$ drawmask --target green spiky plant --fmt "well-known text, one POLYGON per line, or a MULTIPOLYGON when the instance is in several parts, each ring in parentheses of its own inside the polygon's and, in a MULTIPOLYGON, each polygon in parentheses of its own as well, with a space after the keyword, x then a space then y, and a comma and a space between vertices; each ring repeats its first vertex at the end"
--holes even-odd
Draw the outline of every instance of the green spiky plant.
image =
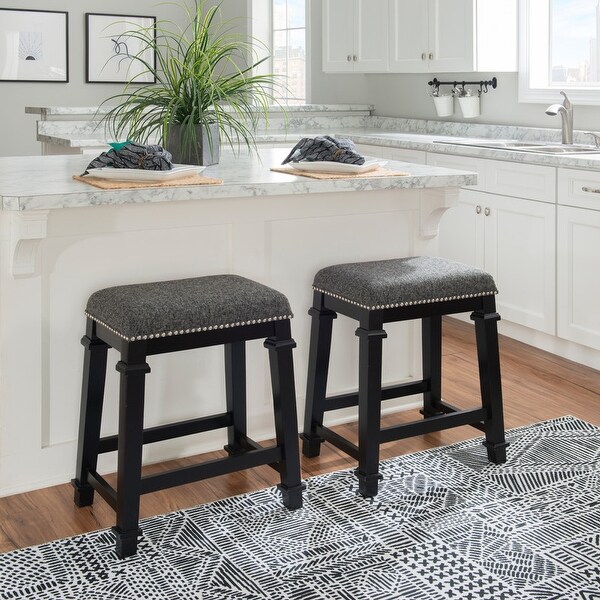
POLYGON ((103 104, 115 104, 103 119, 114 139, 127 139, 141 143, 158 140, 168 149, 187 157, 194 155, 202 165, 199 148, 204 136, 204 145, 218 146, 219 136, 236 151, 243 145, 252 151, 256 149, 255 132, 260 118, 268 119, 268 105, 277 103, 273 92, 280 85, 275 74, 254 74, 254 70, 268 58, 257 58, 256 41, 232 32, 232 21, 222 22, 218 18, 219 5, 205 8, 205 0, 193 0, 191 5, 180 2, 170 3, 185 11, 187 27, 182 28, 170 20, 158 21, 155 27, 136 29, 123 34, 139 41, 141 50, 130 59, 143 68, 143 73, 128 81, 123 92, 107 99, 103 104), (142 75, 153 77, 157 83, 141 86, 135 81, 142 75), (168 148, 168 140, 173 137, 179 138, 179 148, 168 148), (145 59, 148 50, 153 51, 156 57, 155 66, 145 59), (179 133, 172 137, 175 128, 179 133))

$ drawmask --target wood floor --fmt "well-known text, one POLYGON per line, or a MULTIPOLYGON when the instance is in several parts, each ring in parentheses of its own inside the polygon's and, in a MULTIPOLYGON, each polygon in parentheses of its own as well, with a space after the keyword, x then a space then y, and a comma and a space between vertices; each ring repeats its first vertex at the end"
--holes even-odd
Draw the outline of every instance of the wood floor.
MULTIPOLYGON (((501 338, 501 354, 506 427, 510 428, 568 414, 578 417, 600 426, 600 372, 559 358, 507 338, 501 338)), ((92 507, 78 509, 73 505, 71 485, 67 484, 0 499, 0 553, 113 525, 115 515, 99 497, 92 507)), ((270 486, 277 483, 277 474, 267 466, 143 496, 141 510, 143 518, 270 486)), ((479 401, 479 387, 472 327, 451 318, 444 321, 443 359, 444 377, 443 396, 448 402, 461 406, 476 405, 479 401)), ((381 448, 382 457, 387 458, 478 436, 479 432, 469 426, 387 444, 381 448)), ((303 459, 302 465, 305 477, 355 466, 355 462, 325 443, 320 458, 303 459)), ((416 410, 385 418, 385 425, 420 418, 416 410)), ((191 458, 149 467, 148 472, 191 464, 191 458)), ((356 426, 349 424, 337 428, 341 434, 351 437, 356 434, 356 426)), ((209 458, 222 455, 214 453, 204 457, 209 458)))

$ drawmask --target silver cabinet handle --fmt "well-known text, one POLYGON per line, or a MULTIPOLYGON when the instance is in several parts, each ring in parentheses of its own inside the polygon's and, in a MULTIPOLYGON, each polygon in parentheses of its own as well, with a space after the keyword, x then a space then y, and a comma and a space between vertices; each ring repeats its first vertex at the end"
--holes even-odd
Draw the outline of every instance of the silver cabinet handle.
POLYGON ((485 216, 489 216, 491 213, 491 211, 489 207, 486 207, 484 211, 485 216))
POLYGON ((596 188, 591 188, 587 186, 585 186, 581 188, 583 192, 600 194, 600 189, 596 188))
POLYGON ((429 60, 433 60, 434 56, 434 54, 433 53, 429 53, 429 60))
POLYGON ((351 55, 347 55, 347 61, 350 62, 352 61, 352 57, 351 55))
POLYGON ((476 214, 480 214, 482 211, 482 207, 479 205, 477 205, 475 209, 476 210, 476 214))
POLYGON ((424 60, 426 60, 427 56, 427 55, 424 51, 421 55, 421 59, 424 60))
POLYGON ((355 63, 358 59, 357 55, 353 55, 353 61, 355 61, 355 63))

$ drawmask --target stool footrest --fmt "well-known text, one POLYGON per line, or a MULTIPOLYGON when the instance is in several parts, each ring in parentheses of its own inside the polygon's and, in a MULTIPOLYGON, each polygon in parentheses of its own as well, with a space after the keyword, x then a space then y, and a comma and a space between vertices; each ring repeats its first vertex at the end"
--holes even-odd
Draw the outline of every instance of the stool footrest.
MULTIPOLYGON (((429 391, 429 382, 424 380, 414 382, 410 382, 402 384, 382 387, 381 396, 381 400, 387 400, 423 393, 429 391)), ((349 407, 358 406, 358 392, 343 394, 327 397, 325 400, 325 411, 336 410, 349 407)))
MULTIPOLYGON (((460 409, 460 408, 441 400, 434 403, 434 408, 439 411, 447 414, 452 413, 460 412, 465 409, 460 409)), ((471 426, 481 431, 485 431, 485 425, 480 422, 475 423, 470 423, 471 426)))
POLYGON ((464 425, 471 425, 475 423, 480 423, 487 418, 487 411, 482 408, 475 409, 463 410, 446 414, 433 416, 422 420, 414 421, 404 424, 381 429, 380 436, 380 443, 384 443, 433 432, 464 425))
MULTIPOLYGON (((161 441, 209 431, 227 427, 232 424, 232 418, 230 413, 223 413, 215 415, 183 421, 173 424, 157 426, 152 428, 145 429, 143 433, 143 444, 153 443, 161 441)), ((99 453, 104 453, 118 450, 118 435, 103 437, 99 442, 99 453)))
MULTIPOLYGON (((240 447, 238 450, 234 449, 229 445, 225 446, 225 449, 230 455, 234 455, 246 453, 247 451, 262 450, 265 448, 251 438, 246 435, 241 435, 239 441, 240 447)), ((278 472, 280 472, 280 468, 277 462, 267 464, 272 468, 278 472)))
POLYGON ((116 511, 117 499, 117 492, 104 478, 95 471, 90 471, 87 476, 88 482, 112 508, 116 511))
POLYGON ((255 467, 261 465, 273 463, 281 460, 282 456, 280 447, 273 447, 250 450, 242 454, 229 456, 208 461, 201 464, 184 467, 166 472, 142 477, 141 484, 141 493, 144 494, 229 473, 255 467))
POLYGON ((359 458, 359 451, 358 446, 352 443, 326 426, 317 426, 316 431, 317 435, 320 436, 325 440, 346 453, 356 460, 359 458))

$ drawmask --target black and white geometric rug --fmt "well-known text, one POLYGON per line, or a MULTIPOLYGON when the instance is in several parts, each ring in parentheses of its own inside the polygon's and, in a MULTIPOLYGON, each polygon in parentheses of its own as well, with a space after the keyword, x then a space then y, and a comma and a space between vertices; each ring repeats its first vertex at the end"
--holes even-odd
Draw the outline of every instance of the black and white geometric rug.
POLYGON ((509 431, 508 463, 500 467, 488 464, 480 439, 391 459, 380 466, 384 476, 378 497, 371 501, 360 498, 352 471, 331 473, 309 479, 304 509, 292 513, 282 508, 277 491, 268 489, 143 521, 144 538, 136 556, 121 562, 115 557, 111 532, 105 530, 0 555, 0 599, 171 600, 374 600, 411 599, 417 600, 600 599, 600 429, 570 416, 509 431))

